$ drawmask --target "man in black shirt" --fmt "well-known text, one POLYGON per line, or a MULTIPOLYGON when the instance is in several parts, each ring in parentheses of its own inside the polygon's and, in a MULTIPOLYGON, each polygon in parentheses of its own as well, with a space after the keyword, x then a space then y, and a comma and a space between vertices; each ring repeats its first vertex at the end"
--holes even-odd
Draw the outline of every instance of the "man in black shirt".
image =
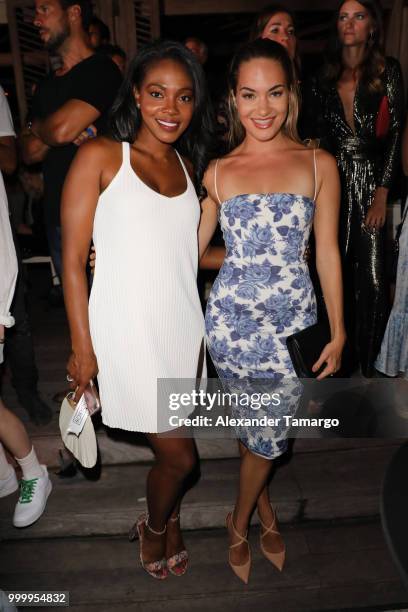
POLYGON ((87 0, 36 0, 36 12, 34 23, 46 48, 61 57, 62 65, 57 71, 40 82, 33 100, 31 119, 22 134, 23 158, 26 163, 43 162, 44 182, 44 202, 45 218, 51 254, 58 274, 61 274, 60 202, 64 180, 80 143, 84 142, 84 133, 92 137, 106 128, 106 118, 121 82, 121 75, 116 65, 106 56, 95 54, 90 44, 87 32, 92 15, 91 3, 87 0))

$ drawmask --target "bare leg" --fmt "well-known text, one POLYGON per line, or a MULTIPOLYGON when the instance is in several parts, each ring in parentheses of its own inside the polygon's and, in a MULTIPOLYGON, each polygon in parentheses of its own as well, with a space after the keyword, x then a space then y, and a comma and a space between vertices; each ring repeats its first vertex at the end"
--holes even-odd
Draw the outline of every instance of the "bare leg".
POLYGON ((32 444, 29 438, 26 430, 23 424, 11 411, 7 409, 0 398, 0 440, 4 445, 16 458, 21 459, 27 456, 30 452, 32 448, 32 444))
MULTIPOLYGON (((235 528, 238 533, 244 535, 247 531, 251 515, 261 493, 265 488, 272 465, 271 461, 254 454, 247 450, 241 457, 239 484, 238 494, 232 517, 235 528)), ((230 554, 231 562, 238 565, 244 564, 248 559, 248 549, 246 543, 242 543, 241 545, 230 549, 230 554)), ((237 536, 233 534, 232 530, 229 530, 231 544, 238 542, 237 536)))
MULTIPOLYGON (((270 525, 273 519, 273 513, 271 509, 271 505, 269 495, 269 488, 266 484, 261 491, 258 497, 257 502, 257 508, 260 518, 265 525, 270 525)), ((242 458, 249 450, 241 443, 243 442, 238 441, 239 451, 242 458)))
POLYGON ((181 497, 179 497, 169 519, 167 523, 166 540, 166 558, 168 559, 172 556, 180 552, 185 549, 185 547, 180 527, 180 520, 176 520, 180 513, 181 497))
MULTIPOLYGON (((257 501, 257 509, 261 522, 268 527, 271 526, 274 520, 274 513, 272 509, 269 494, 269 490, 267 482, 259 494, 257 501)), ((283 549, 284 545, 281 535, 270 533, 263 538, 263 545, 268 552, 276 553, 281 551, 283 549)), ((249 453, 248 449, 239 441, 239 449, 241 458, 247 453, 249 453)))
MULTIPOLYGON (((155 455, 155 462, 148 475, 147 482, 147 500, 149 519, 149 526, 156 531, 162 531, 168 522, 169 516, 176 516, 179 511, 184 482, 195 466, 197 458, 194 442, 191 438, 166 438, 160 437, 155 434, 148 434, 148 439, 153 448, 155 455)), ((166 553, 166 534, 157 535, 144 527, 145 542, 144 551, 144 560, 148 562, 161 559, 166 553)), ((176 537, 179 530, 178 523, 172 524, 170 540, 172 544, 179 545, 181 540, 176 537)))

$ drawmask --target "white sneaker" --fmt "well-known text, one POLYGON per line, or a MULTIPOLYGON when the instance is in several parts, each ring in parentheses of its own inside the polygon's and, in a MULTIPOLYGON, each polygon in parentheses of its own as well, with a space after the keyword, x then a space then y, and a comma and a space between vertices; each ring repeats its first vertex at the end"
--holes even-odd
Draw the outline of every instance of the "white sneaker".
POLYGON ((20 480, 20 496, 15 509, 13 520, 14 527, 26 527, 38 520, 44 511, 48 497, 52 489, 52 485, 48 475, 46 466, 42 465, 43 476, 29 480, 20 480))
POLYGON ((0 498, 5 497, 15 492, 18 488, 18 481, 14 469, 10 465, 10 472, 8 477, 4 479, 0 479, 0 498))

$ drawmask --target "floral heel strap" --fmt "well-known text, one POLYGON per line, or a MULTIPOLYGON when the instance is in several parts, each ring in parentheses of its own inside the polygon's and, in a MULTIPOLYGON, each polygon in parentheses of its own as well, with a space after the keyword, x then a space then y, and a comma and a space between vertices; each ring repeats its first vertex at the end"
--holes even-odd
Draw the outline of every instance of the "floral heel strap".
MULTIPOLYGON (((183 549, 183 550, 171 556, 167 560, 167 566, 169 570, 172 574, 176 576, 180 576, 185 574, 187 570, 189 557, 187 550, 183 549)), ((170 517, 169 522, 175 523, 181 518, 179 513, 176 517, 170 517)))
POLYGON ((143 558, 144 528, 148 529, 153 533, 157 535, 163 535, 166 531, 166 526, 162 532, 155 531, 148 525, 148 515, 141 515, 136 523, 130 531, 129 538, 131 541, 137 538, 136 532, 139 538, 140 550, 140 560, 142 568, 151 576, 156 579, 162 580, 168 577, 168 573, 167 561, 165 557, 159 560, 149 562, 145 562, 143 558))

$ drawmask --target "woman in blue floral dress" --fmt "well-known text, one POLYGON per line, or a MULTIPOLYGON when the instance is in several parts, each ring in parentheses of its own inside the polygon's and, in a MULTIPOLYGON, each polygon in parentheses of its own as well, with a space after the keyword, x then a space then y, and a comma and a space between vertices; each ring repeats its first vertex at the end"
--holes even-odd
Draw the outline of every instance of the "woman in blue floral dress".
POLYGON ((226 246, 226 256, 209 298, 206 315, 206 328, 208 348, 220 377, 228 390, 252 390, 256 381, 262 385, 269 381, 283 394, 281 405, 275 407, 273 402, 263 408, 262 414, 277 417, 276 428, 244 427, 238 431, 241 460, 239 491, 234 511, 226 516, 230 540, 229 563, 238 577, 247 583, 251 564, 247 532, 251 515, 256 504, 261 524, 261 551, 279 569, 283 569, 285 546, 277 528, 276 517, 269 501, 267 483, 273 460, 287 450, 287 427, 280 417, 295 413, 301 391, 286 346, 288 336, 317 322, 315 298, 304 255, 313 222, 316 239, 316 261, 328 313, 332 336, 315 365, 316 371, 324 364, 320 379, 339 369, 345 337, 343 321, 340 259, 337 241, 340 190, 336 162, 327 152, 308 149, 301 144, 296 133, 298 102, 293 66, 283 46, 268 40, 258 40, 245 45, 236 55, 231 65, 229 107, 232 151, 224 157, 211 163, 203 179, 207 194, 202 204, 202 217, 199 234, 200 252, 204 253, 219 218, 226 246))
MULTIPOLYGON (((388 376, 398 376, 408 380, 408 196, 405 203, 399 242, 399 251, 395 295, 393 306, 389 318, 379 354, 375 363, 376 369, 388 376)), ((408 118, 407 116, 402 142, 402 165, 405 176, 408 180, 408 118)))

